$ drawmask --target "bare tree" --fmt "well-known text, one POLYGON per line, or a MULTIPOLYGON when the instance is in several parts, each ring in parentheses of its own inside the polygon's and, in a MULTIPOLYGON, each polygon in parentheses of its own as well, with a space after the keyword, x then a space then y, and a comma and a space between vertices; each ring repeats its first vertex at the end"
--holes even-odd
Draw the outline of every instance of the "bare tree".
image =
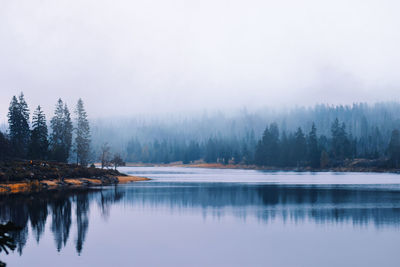
POLYGON ((117 167, 121 166, 125 166, 125 163, 121 157, 120 154, 115 154, 111 162, 114 166, 115 171, 117 168, 117 167))
POLYGON ((101 163, 101 168, 108 167, 111 165, 111 156, 110 149, 111 149, 108 143, 104 143, 101 147, 101 153, 100 157, 101 163))

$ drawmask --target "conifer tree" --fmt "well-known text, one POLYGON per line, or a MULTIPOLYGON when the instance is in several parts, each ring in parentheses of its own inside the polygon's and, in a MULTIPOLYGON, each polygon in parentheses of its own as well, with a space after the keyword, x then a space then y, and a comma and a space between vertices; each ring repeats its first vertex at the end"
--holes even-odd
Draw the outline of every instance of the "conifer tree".
POLYGON ((21 158, 25 158, 27 155, 28 148, 30 136, 29 121, 29 111, 28 106, 24 98, 23 92, 21 93, 18 99, 14 96, 11 101, 8 114, 9 130, 9 135, 14 156, 21 158))
POLYGON ((291 146, 289 139, 285 131, 283 131, 282 134, 280 145, 280 146, 279 165, 285 167, 289 166, 290 165, 292 153, 290 153, 291 149, 290 150, 291 146))
POLYGON ((69 157, 70 152, 72 143, 72 134, 73 128, 68 108, 66 104, 64 105, 63 100, 59 99, 56 105, 54 116, 51 120, 51 126, 52 132, 50 136, 50 141, 51 159, 61 162, 67 162, 69 157))
POLYGON ((51 120, 51 126, 52 132, 50 136, 51 157, 53 160, 60 161, 64 161, 63 142, 63 113, 63 103, 61 99, 59 99, 56 105, 56 107, 53 118, 51 120))
POLYGON ((328 153, 324 150, 322 150, 321 155, 320 162, 320 166, 321 168, 325 168, 328 167, 330 162, 329 161, 329 157, 328 153))
POLYGON ((79 99, 76 108, 75 112, 77 116, 76 121, 76 129, 75 145, 76 159, 78 163, 84 166, 88 164, 89 160, 90 148, 90 128, 89 123, 82 99, 79 99))
POLYGON ((31 137, 29 149, 29 157, 33 159, 48 159, 48 149, 49 145, 48 140, 48 132, 45 115, 40 106, 38 106, 33 115, 31 137))
POLYGON ((10 155, 10 149, 9 142, 6 136, 1 132, 0 133, 0 161, 7 159, 10 155))
POLYGON ((392 167, 396 167, 396 168, 400 166, 400 134, 399 130, 396 129, 392 131, 391 138, 388 147, 389 160, 392 166, 392 167))
POLYGON ((307 153, 306 139, 302 130, 301 127, 299 127, 296 132, 294 138, 295 138, 294 149, 294 156, 296 163, 296 165, 301 165, 299 164, 303 162, 306 157, 307 153))
POLYGON ((351 149, 350 144, 345 128, 346 128, 344 123, 340 124, 338 119, 336 118, 331 128, 332 139, 331 142, 331 152, 333 157, 337 160, 342 160, 346 158, 351 157, 351 149))
POLYGON ((255 155, 255 160, 256 164, 260 165, 269 166, 277 166, 279 159, 280 154, 279 145, 279 131, 278 127, 276 123, 271 123, 269 127, 267 126, 260 141, 257 145, 255 155))
POLYGON ((207 142, 205 150, 205 161, 208 163, 215 162, 217 161, 217 157, 216 146, 215 141, 211 138, 209 138, 207 142))
POLYGON ((314 123, 313 122, 311 130, 308 135, 307 139, 307 143, 308 149, 307 147, 308 156, 308 160, 310 163, 311 167, 312 167, 316 168, 320 166, 320 150, 318 144, 317 135, 317 131, 314 123))
POLYGON ((65 156, 67 162, 69 158, 72 146, 73 128, 73 126, 70 113, 66 103, 64 105, 63 112, 64 116, 63 125, 63 142, 65 145, 65 156))

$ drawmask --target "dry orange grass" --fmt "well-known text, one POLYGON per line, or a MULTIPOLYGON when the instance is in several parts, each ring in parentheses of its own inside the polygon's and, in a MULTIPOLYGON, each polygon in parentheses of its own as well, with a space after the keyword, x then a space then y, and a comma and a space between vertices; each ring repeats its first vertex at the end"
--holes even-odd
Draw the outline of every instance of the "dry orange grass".
POLYGON ((145 181, 150 180, 149 178, 134 176, 120 176, 116 177, 118 178, 120 184, 124 184, 134 182, 141 181, 145 181))
POLYGON ((54 187, 58 185, 57 182, 57 180, 45 180, 41 182, 45 184, 46 184, 50 187, 54 187))
POLYGON ((69 184, 76 185, 82 185, 83 183, 82 179, 74 178, 70 178, 72 179, 64 179, 65 182, 69 184))
POLYGON ((0 188, 0 192, 3 193, 17 193, 29 191, 34 191, 38 189, 39 187, 39 183, 31 182, 33 183, 19 183, 5 184, 1 186, 4 186, 0 188))
MULTIPOLYGON (((50 190, 59 187, 58 180, 43 180, 41 181, 24 182, 8 183, 0 184, 0 193, 14 193, 27 192, 31 192, 39 190, 43 188, 42 184, 46 184, 50 190)), ((64 180, 64 182, 77 187, 82 186, 86 186, 84 181, 87 181, 94 185, 101 185, 102 181, 98 179, 84 178, 69 178, 64 180)), ((144 177, 130 176, 117 176, 119 183, 124 184, 132 182, 142 181, 151 180, 144 177)))
POLYGON ((85 178, 81 180, 85 180, 90 182, 94 184, 101 185, 102 184, 101 180, 97 179, 96 179, 85 178))
POLYGON ((7 193, 8 192, 7 188, 1 187, 0 188, 0 194, 3 193, 7 193))

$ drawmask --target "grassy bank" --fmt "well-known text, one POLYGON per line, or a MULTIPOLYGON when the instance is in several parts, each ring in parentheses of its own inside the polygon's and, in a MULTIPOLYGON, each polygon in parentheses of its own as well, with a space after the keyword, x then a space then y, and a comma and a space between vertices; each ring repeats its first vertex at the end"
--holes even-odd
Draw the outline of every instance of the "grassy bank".
POLYGON ((101 186, 149 180, 148 178, 126 175, 115 170, 107 169, 102 169, 91 167, 89 168, 71 164, 41 161, 14 161, 10 162, 0 162, 0 193, 14 193, 35 192, 45 190, 72 188, 84 188, 94 186, 101 186))
POLYGON ((105 182, 104 180, 93 178, 75 178, 63 179, 62 181, 56 180, 27 181, 17 182, 0 183, 0 193, 12 193, 20 193, 37 192, 43 190, 48 190, 68 188, 70 189, 75 188, 84 188, 92 186, 103 186, 115 184, 124 184, 134 182, 150 180, 149 178, 133 176, 116 176, 117 181, 113 182, 105 182))

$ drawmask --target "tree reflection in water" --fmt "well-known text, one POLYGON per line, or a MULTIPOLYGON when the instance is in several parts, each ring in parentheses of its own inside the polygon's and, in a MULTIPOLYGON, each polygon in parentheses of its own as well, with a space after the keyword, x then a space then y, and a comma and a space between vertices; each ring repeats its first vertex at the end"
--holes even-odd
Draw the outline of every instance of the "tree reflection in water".
POLYGON ((213 216, 223 216, 227 210, 231 210, 234 216, 245 217, 250 214, 257 217, 261 222, 268 223, 276 219, 284 221, 291 220, 297 222, 307 219, 319 223, 331 223, 350 222, 356 225, 362 225, 373 224, 377 227, 393 226, 398 227, 400 222, 400 195, 398 190, 356 187, 352 186, 298 186, 216 183, 173 183, 152 182, 126 186, 121 186, 99 190, 58 191, 37 193, 32 195, 18 195, 0 196, 0 222, 4 223, 10 221, 21 227, 20 231, 14 231, 9 234, 8 246, 10 250, 16 249, 21 254, 27 241, 29 223, 35 241, 39 243, 45 229, 47 218, 51 218, 50 228, 55 240, 55 247, 59 252, 67 244, 74 218, 76 219, 77 235, 75 241, 75 249, 78 254, 82 253, 89 226, 89 215, 91 204, 98 206, 103 218, 107 218, 113 205, 121 201, 126 205, 149 208, 163 206, 168 208, 172 212, 177 209, 182 210, 201 209, 203 213, 209 213, 213 216))
POLYGON ((10 232, 10 237, 13 241, 18 252, 22 254, 23 249, 27 241, 28 233, 28 222, 30 222, 33 237, 38 244, 44 232, 48 216, 51 215, 51 230, 53 234, 55 242, 55 247, 59 251, 66 246, 69 237, 72 224, 72 211, 75 207, 75 214, 77 229, 77 236, 75 240, 75 247, 78 254, 82 252, 83 246, 89 225, 89 216, 90 204, 93 200, 98 204, 104 218, 109 214, 110 206, 123 198, 124 192, 119 191, 115 188, 111 190, 84 190, 56 191, 42 192, 30 195, 4 195, 0 196, 0 221, 10 221, 17 225, 22 226, 20 230, 10 232))

